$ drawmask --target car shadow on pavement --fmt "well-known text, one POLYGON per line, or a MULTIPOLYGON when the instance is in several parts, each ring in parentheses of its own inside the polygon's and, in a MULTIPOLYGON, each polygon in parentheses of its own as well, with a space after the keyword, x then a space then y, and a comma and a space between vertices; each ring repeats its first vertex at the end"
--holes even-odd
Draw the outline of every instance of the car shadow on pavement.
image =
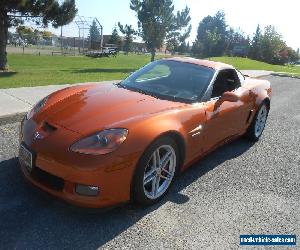
POLYGON ((224 146, 207 156, 184 173, 180 175, 171 189, 169 194, 160 202, 153 206, 145 208, 132 205, 126 205, 105 211, 101 209, 91 210, 78 208, 67 204, 31 186, 23 177, 19 167, 18 159, 16 158, 0 162, 0 232, 1 246, 6 249, 95 249, 102 246, 129 228, 146 215, 159 208, 164 204, 168 202, 172 202, 180 205, 189 201, 189 196, 179 193, 192 183, 200 178, 210 171, 218 167, 222 163, 228 160, 239 156, 249 149, 253 144, 243 139, 239 139, 229 144, 224 146))

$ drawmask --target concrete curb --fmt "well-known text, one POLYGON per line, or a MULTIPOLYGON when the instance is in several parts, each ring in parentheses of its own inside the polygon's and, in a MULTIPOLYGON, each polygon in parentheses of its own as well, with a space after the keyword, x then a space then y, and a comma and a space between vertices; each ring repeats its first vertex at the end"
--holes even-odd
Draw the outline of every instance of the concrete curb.
POLYGON ((266 75, 262 75, 255 77, 253 77, 249 76, 252 78, 259 79, 265 77, 270 76, 270 74, 264 74, 266 75))
POLYGON ((271 73, 275 73, 273 71, 263 70, 241 70, 241 71, 243 74, 248 76, 252 78, 257 78, 257 79, 271 75, 271 73))
POLYGON ((292 74, 278 73, 275 72, 271 74, 272 76, 283 77, 287 77, 291 78, 300 79, 300 76, 293 76, 292 74))
POLYGON ((26 114, 28 112, 20 112, 22 113, 17 113, 9 115, 1 116, 0 117, 0 126, 13 123, 20 122, 21 122, 21 121, 26 114))

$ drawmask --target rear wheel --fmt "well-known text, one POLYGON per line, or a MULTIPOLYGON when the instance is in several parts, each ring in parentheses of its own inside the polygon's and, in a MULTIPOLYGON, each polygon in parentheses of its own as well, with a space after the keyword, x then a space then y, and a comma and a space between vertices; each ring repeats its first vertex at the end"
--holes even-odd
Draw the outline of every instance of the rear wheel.
POLYGON ((265 102, 263 102, 259 108, 247 131, 247 136, 250 140, 254 141, 258 141, 263 132, 267 119, 269 110, 265 102))
POLYGON ((133 199, 138 203, 144 205, 150 205, 155 203, 161 199, 168 191, 172 184, 178 168, 179 159, 178 148, 174 140, 168 137, 164 137, 157 140, 146 150, 141 158, 137 167, 135 175, 133 180, 132 191, 133 199))

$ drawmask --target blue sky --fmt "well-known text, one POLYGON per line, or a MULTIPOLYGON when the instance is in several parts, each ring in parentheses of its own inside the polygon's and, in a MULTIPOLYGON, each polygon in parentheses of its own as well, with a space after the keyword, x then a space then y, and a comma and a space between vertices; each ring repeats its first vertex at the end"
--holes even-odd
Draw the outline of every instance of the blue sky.
MULTIPOLYGON (((221 9, 225 11, 227 23, 237 29, 239 28, 247 34, 252 35, 255 31, 257 24, 264 26, 270 24, 274 25, 278 32, 282 34, 284 39, 288 45, 296 49, 300 46, 299 24, 300 4, 300 0, 287 0, 283 1, 279 0, 252 0, 248 1, 228 0, 224 1, 220 0, 174 0, 174 5, 176 10, 183 9, 186 5, 191 8, 192 28, 192 32, 189 40, 194 41, 196 34, 198 25, 202 18, 208 15, 214 15, 217 11, 221 9)), ((86 16, 97 17, 104 27, 104 34, 110 34, 113 27, 119 21, 124 24, 131 24, 136 27, 137 21, 135 14, 129 7, 130 0, 76 0, 79 15, 86 16)), ((72 29, 66 27, 66 33, 72 29)))

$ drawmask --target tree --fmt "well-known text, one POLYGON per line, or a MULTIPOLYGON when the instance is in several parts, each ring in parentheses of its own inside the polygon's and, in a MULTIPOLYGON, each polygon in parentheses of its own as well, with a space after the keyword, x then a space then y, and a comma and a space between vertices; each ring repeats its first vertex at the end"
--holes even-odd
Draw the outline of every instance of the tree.
POLYGON ((217 39, 214 53, 217 55, 223 55, 225 50, 226 44, 227 26, 225 18, 225 13, 222 11, 218 11, 214 17, 214 22, 212 23, 216 26, 215 31, 217 39))
POLYGON ((196 39, 192 46, 191 53, 194 57, 198 58, 202 58, 204 57, 203 54, 203 46, 201 42, 200 42, 196 39))
POLYGON ((53 38, 53 33, 49 31, 45 30, 43 31, 41 31, 40 34, 43 38, 43 39, 47 40, 51 40, 52 36, 53 38))
POLYGON ((227 31, 226 38, 226 43, 225 54, 230 55, 236 56, 240 56, 244 57, 248 55, 249 45, 250 47, 250 41, 249 37, 246 37, 243 32, 239 29, 235 30, 234 29, 230 27, 227 31))
POLYGON ((190 52, 189 47, 189 41, 188 43, 185 42, 181 43, 178 47, 178 52, 183 55, 184 54, 188 53, 190 52))
POLYGON ((55 35, 51 32, 46 30, 41 31, 37 30, 34 31, 38 34, 39 39, 41 39, 43 44, 46 45, 52 45, 52 39, 55 35))
POLYGON ((173 37, 168 37, 167 40, 166 49, 171 52, 172 55, 174 55, 176 50, 177 51, 178 51, 179 43, 175 36, 173 37))
POLYGON ((14 38, 14 34, 12 32, 8 32, 8 39, 9 43, 13 43, 15 39, 14 38))
POLYGON ((290 47, 287 47, 283 49, 279 52, 279 56, 281 57, 281 61, 284 63, 288 63, 289 64, 298 62, 299 58, 299 54, 294 50, 290 47))
POLYGON ((185 38, 184 41, 189 35, 191 28, 189 24, 190 20, 189 12, 190 10, 186 7, 183 11, 178 11, 176 15, 173 13, 174 9, 173 0, 131 0, 130 8, 136 12, 138 20, 139 34, 143 39, 148 49, 151 53, 151 61, 154 61, 156 50, 157 49, 161 48, 166 38, 167 38, 169 47, 173 47, 177 46, 179 40, 185 38))
POLYGON ((173 53, 171 54, 174 54, 176 50, 177 51, 181 53, 184 53, 185 47, 185 40, 190 36, 191 28, 193 28, 189 24, 189 23, 191 19, 189 15, 190 10, 186 7, 181 13, 177 11, 177 27, 174 27, 169 33, 168 32, 166 37, 167 43, 167 49, 173 53), (179 26, 180 23, 180 28, 179 26))
POLYGON ((136 32, 131 25, 127 25, 127 23, 124 27, 120 22, 118 24, 120 32, 125 36, 124 41, 124 48, 123 48, 127 55, 132 49, 132 44, 134 37, 135 39, 136 32))
POLYGON ((92 23, 91 27, 90 25, 89 35, 89 39, 92 41, 99 41, 101 36, 96 22, 95 19, 92 23))
POLYGON ((249 57, 256 60, 262 60, 261 42, 262 37, 262 33, 259 24, 256 29, 256 31, 252 40, 249 52, 249 57))
POLYGON ((30 27, 24 26, 20 26, 16 28, 16 32, 20 37, 24 37, 24 36, 33 34, 34 33, 32 28, 30 27))
POLYGON ((275 30, 274 26, 269 25, 264 28, 264 32, 262 34, 260 27, 258 25, 255 33, 252 40, 249 53, 249 57, 252 59, 259 60, 269 63, 273 64, 277 64, 292 63, 298 61, 297 53, 291 48, 286 45, 285 41, 283 41, 282 36, 275 30))
POLYGON ((187 50, 187 46, 185 42, 184 42, 182 43, 178 46, 178 47, 177 51, 181 54, 185 54, 187 50))
POLYGON ((99 46, 99 42, 101 38, 100 32, 97 25, 97 22, 94 20, 91 25, 89 31, 89 36, 88 36, 91 43, 91 48, 93 49, 97 49, 101 46, 99 46))
POLYGON ((187 42, 186 48, 186 52, 189 53, 191 52, 190 43, 191 42, 187 42))
POLYGON ((118 33, 118 31, 116 27, 114 27, 112 31, 112 32, 109 42, 110 44, 114 44, 120 47, 121 45, 121 38, 118 33))
POLYGON ((8 35, 8 28, 12 26, 16 26, 23 22, 24 18, 26 19, 30 19, 34 18, 37 23, 41 23, 46 26, 50 23, 56 28, 67 24, 73 20, 77 12, 75 5, 75 0, 64 0, 64 2, 60 4, 58 0, 1 0, 0 5, 0 70, 4 70, 7 69, 7 55, 6 50, 8 35))
POLYGON ((187 29, 182 32, 178 31, 174 31, 167 34, 167 49, 173 53, 171 54, 174 54, 176 50, 177 51, 183 54, 186 46, 185 41, 189 36, 191 31, 191 25, 189 25, 187 29))
POLYGON ((30 27, 24 26, 20 26, 16 28, 16 32, 21 39, 25 42, 29 44, 36 45, 35 33, 33 29, 30 27))
POLYGON ((265 27, 263 37, 262 35, 260 43, 260 48, 262 56, 262 60, 265 62, 275 64, 283 64, 282 58, 281 58, 279 54, 283 49, 287 47, 286 43, 282 40, 282 36, 275 30, 274 26, 270 25, 269 25, 265 27))
POLYGON ((207 16, 203 18, 198 27, 196 40, 193 46, 193 54, 203 57, 219 56, 223 55, 226 47, 226 43, 227 27, 225 19, 225 15, 223 11, 219 11, 213 16, 207 16))

